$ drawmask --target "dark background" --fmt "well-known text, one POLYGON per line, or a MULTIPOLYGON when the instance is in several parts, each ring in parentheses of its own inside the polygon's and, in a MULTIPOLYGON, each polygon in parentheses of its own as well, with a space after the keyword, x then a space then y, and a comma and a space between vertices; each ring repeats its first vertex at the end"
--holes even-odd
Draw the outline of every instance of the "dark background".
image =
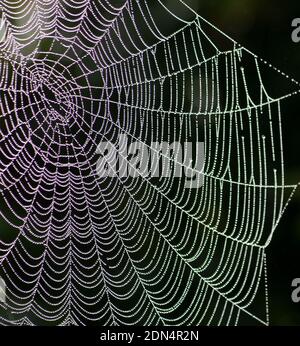
MULTIPOLYGON (((291 36, 293 29, 291 25, 293 19, 300 16, 300 2, 296 0, 275 0, 184 0, 198 13, 242 45, 296 80, 300 82, 300 45, 293 42, 291 36)), ((300 276, 300 187, 299 187, 274 234, 274 238, 267 250, 269 287, 270 325, 300 325, 300 303, 296 304, 292 302, 291 295, 292 291, 291 284, 293 279, 300 276)), ((286 164, 286 184, 295 184, 300 181, 300 143, 299 138, 300 120, 300 94, 283 102, 282 122, 283 126, 284 149, 286 164)), ((174 0, 165 1, 174 4, 174 0)))

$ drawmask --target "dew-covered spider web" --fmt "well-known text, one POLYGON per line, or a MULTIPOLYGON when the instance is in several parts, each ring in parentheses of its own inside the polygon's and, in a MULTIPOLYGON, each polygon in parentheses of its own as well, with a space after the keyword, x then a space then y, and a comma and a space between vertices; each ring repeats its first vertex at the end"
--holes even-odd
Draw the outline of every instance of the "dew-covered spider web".
MULTIPOLYGON (((267 271, 265 250, 296 186, 285 184, 281 123, 283 101, 299 91, 299 84, 236 43, 192 10, 183 1, 114 0, 1 0, 0 53, 0 197, 0 275, 6 286, 6 301, 0 307, 0 324, 67 325, 71 324, 120 325, 124 324, 161 325, 232 325, 246 323, 269 323, 267 271), (98 145, 105 142, 117 148, 120 135, 153 150, 152 143, 204 143, 205 153, 201 170, 184 160, 180 151, 155 152, 164 170, 180 165, 180 169, 193 172, 191 179, 204 179, 199 188, 187 188, 186 179, 165 174, 155 176, 143 174, 138 163, 121 152, 122 162, 127 162, 136 176, 102 176, 97 173, 98 145), (276 86, 268 82, 271 75, 279 80, 276 86)), ((112 171, 121 169, 110 156, 105 165, 112 171)))

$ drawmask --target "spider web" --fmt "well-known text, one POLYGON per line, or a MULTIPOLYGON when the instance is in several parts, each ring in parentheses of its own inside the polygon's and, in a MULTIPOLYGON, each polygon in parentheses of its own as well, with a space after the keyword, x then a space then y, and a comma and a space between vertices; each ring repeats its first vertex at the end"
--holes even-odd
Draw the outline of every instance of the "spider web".
MULTIPOLYGON (((1 192, 0 273, 6 285, 6 304, 1 307, 0 324, 45 324, 62 325, 77 324, 118 325, 125 324, 162 325, 229 325, 241 323, 246 319, 265 324, 269 323, 266 258, 265 251, 272 238, 273 233, 296 187, 285 184, 281 123, 281 102, 299 91, 299 84, 236 43, 193 11, 183 1, 142 1, 78 0, 16 1, 1 1, 0 104, 1 134, 0 188, 1 192), (102 141, 118 146, 119 135, 126 135, 129 141, 137 141, 150 149, 153 142, 203 142, 205 150, 203 169, 193 171, 199 180, 203 176, 203 187, 187 190, 184 179, 146 176, 125 156, 136 177, 101 177, 97 174, 98 146, 102 141), (280 95, 267 84, 269 73, 278 75, 283 90, 287 81, 288 91, 280 95)), ((174 165, 181 164, 178 152, 168 156, 157 151, 157 156, 174 165)), ((109 159, 106 165, 115 170, 109 159)), ((192 167, 183 163, 183 168, 188 170, 192 167)))

